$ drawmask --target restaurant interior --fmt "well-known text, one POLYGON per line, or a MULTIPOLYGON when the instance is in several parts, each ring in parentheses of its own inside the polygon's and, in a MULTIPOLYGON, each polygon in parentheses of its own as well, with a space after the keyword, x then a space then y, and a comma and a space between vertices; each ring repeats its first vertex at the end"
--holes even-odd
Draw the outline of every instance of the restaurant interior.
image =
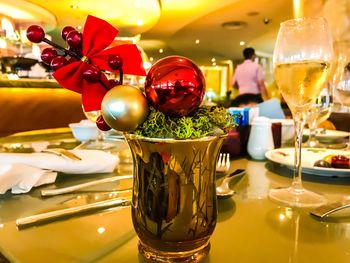
POLYGON ((180 0, 0 0, 0 263, 81 262, 222 262, 263 263, 350 262, 350 0, 194 0, 190 1, 180 0))

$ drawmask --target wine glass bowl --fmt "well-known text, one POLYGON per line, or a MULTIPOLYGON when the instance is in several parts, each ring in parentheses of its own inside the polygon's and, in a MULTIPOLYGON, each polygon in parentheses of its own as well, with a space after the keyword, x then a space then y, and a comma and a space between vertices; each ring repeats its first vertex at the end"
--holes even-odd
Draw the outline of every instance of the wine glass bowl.
POLYGON ((307 122, 309 130, 309 136, 307 142, 303 146, 311 148, 323 148, 327 146, 319 142, 316 136, 317 134, 317 128, 319 124, 327 120, 332 112, 333 100, 332 84, 328 83, 322 90, 320 96, 318 96, 312 106, 308 111, 307 116, 307 122))
POLYGON ((90 143, 87 147, 93 149, 105 150, 110 148, 114 145, 112 145, 105 140, 105 133, 99 129, 97 128, 96 123, 97 118, 101 115, 101 111, 100 110, 90 111, 85 111, 83 106, 83 111, 86 118, 95 124, 97 131, 97 136, 95 140, 90 143))
POLYGON ((271 189, 268 196, 273 200, 289 206, 302 207, 309 207, 318 206, 322 204, 326 201, 324 197, 303 188, 301 178, 301 154, 302 134, 304 125, 307 119, 307 113, 312 107, 329 77, 330 63, 333 57, 333 53, 332 38, 326 20, 321 17, 317 18, 302 18, 294 19, 281 23, 274 51, 273 58, 274 74, 277 84, 282 95, 289 107, 292 113, 295 126, 295 166, 292 186, 288 188, 271 189))

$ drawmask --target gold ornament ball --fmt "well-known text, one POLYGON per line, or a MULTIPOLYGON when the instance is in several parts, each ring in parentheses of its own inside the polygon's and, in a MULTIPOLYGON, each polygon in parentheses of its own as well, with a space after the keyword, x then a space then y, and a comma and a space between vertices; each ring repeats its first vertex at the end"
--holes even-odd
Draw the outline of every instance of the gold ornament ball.
POLYGON ((144 95, 138 88, 128 85, 118 85, 113 88, 106 93, 103 99, 101 107, 102 115, 106 123, 112 128, 116 130, 126 132, 130 132, 136 129, 138 125, 144 122, 149 112, 149 108, 146 97, 144 95))

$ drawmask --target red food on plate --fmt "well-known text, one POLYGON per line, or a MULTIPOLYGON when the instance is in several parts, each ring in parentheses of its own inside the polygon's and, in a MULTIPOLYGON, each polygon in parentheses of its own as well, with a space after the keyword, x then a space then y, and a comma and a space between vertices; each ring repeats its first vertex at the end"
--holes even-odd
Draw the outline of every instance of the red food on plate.
POLYGON ((331 162, 331 166, 334 168, 350 169, 350 159, 347 157, 343 155, 336 155, 332 157, 331 162))

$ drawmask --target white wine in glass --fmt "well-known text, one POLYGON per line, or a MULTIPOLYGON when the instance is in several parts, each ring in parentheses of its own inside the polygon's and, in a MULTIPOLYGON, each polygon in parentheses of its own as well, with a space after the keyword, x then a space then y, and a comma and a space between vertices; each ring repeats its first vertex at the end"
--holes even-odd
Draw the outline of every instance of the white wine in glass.
POLYGON ((308 112, 328 80, 329 76, 330 63, 333 57, 333 48, 331 35, 325 18, 298 18, 281 23, 274 51, 273 57, 274 73, 277 84, 282 95, 289 107, 292 113, 295 125, 295 139, 294 172, 292 186, 285 188, 271 189, 268 194, 271 199, 288 206, 299 207, 312 207, 324 204, 326 201, 325 197, 303 188, 301 177, 302 168, 301 165, 301 154, 302 134, 308 112))

